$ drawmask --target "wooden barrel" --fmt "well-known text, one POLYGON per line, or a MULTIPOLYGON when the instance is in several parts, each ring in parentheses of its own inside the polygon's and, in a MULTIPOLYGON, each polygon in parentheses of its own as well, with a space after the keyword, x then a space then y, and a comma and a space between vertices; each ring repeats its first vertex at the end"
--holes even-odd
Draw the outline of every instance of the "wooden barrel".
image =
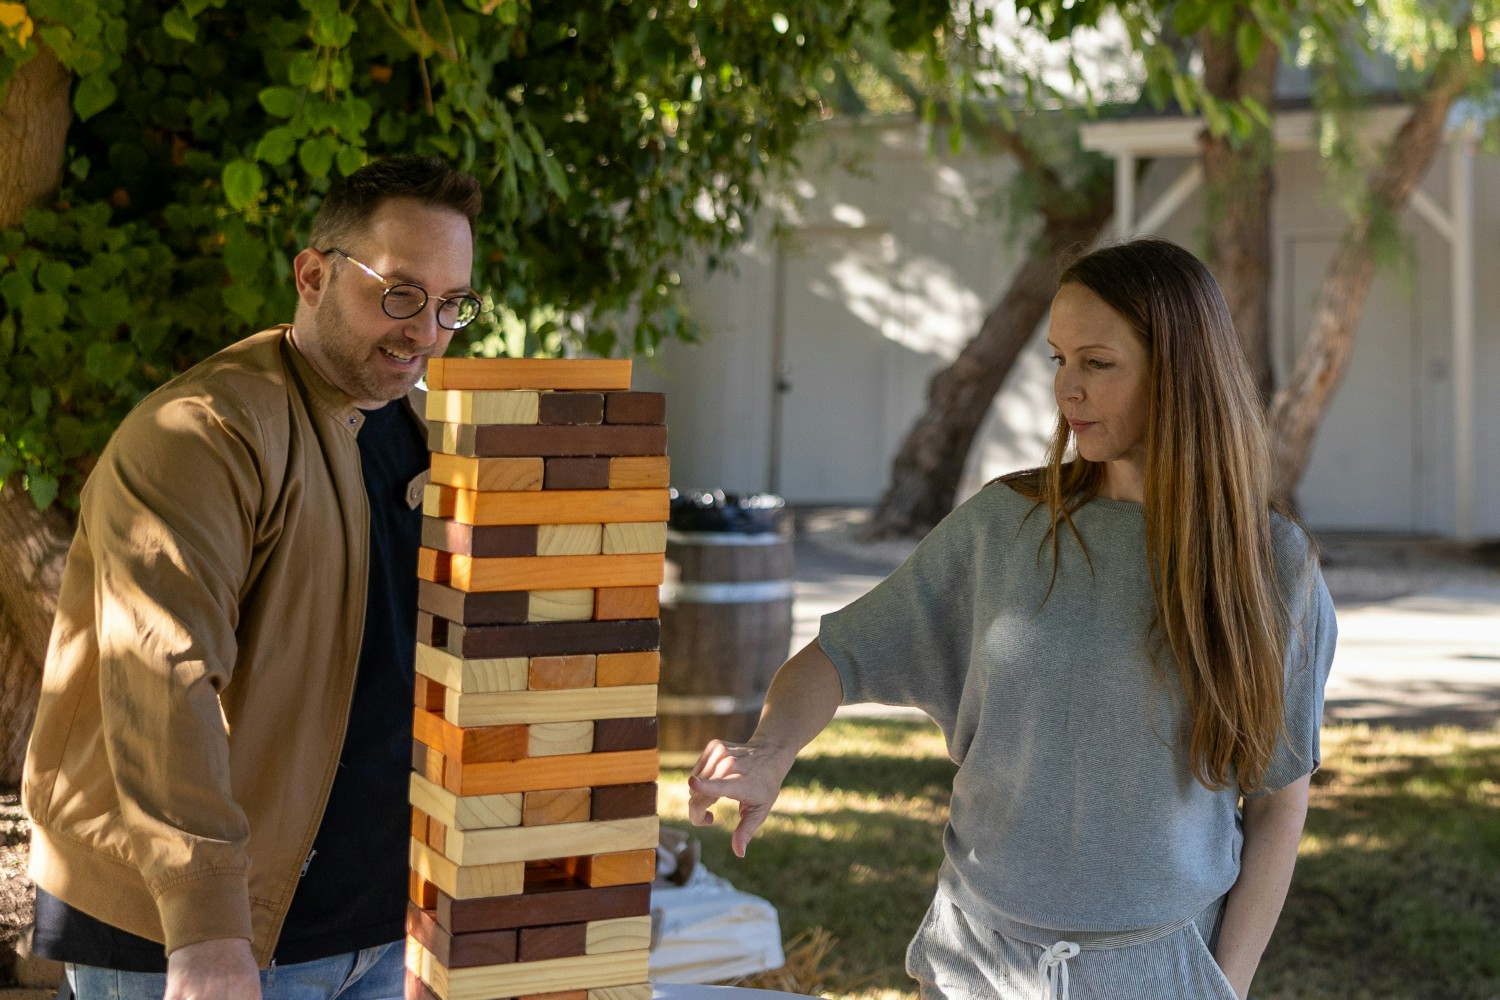
POLYGON ((794 562, 790 538, 778 532, 755 533, 668 531, 666 577, 661 596, 661 672, 659 684, 660 745, 663 750, 700 751, 709 739, 744 740, 753 733, 771 679, 787 656, 791 640, 794 585, 794 562))

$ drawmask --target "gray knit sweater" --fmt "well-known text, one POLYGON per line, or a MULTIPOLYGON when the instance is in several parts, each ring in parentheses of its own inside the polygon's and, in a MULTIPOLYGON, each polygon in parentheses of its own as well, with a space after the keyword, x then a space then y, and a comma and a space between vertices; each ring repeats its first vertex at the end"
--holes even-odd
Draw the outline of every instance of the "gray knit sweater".
MULTIPOLYGON (((1198 913, 1228 890, 1237 877, 1242 839, 1236 791, 1209 792, 1191 776, 1186 705, 1169 652, 1154 666, 1146 644, 1153 613, 1142 504, 1097 498, 1073 516, 1094 567, 1064 525, 1057 576, 1048 597, 1051 562, 1046 512, 1001 482, 985 488, 938 525, 899 569, 865 596, 822 620, 819 642, 838 669, 846 701, 918 706, 939 723, 957 770, 941 880, 966 914, 993 927, 1013 923, 1070 931, 1123 931, 1174 923, 1198 913)), ((1286 649, 1285 740, 1271 764, 1266 787, 1277 790, 1317 768, 1323 691, 1337 636, 1332 604, 1303 532, 1282 518, 1272 518, 1278 578, 1294 627, 1286 649)))

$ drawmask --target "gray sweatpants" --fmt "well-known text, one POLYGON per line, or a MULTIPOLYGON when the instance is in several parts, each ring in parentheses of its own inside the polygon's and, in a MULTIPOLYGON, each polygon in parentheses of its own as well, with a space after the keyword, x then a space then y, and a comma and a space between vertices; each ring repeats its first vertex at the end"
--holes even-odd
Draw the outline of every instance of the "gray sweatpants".
POLYGON ((972 923, 941 887, 907 952, 907 972, 919 982, 921 1000, 1211 1000, 1236 1000, 1236 995, 1214 959, 1208 943, 1214 940, 1223 905, 1221 900, 1184 925, 1161 936, 1087 934, 1048 940, 1032 929, 1008 928, 1009 934, 972 923))

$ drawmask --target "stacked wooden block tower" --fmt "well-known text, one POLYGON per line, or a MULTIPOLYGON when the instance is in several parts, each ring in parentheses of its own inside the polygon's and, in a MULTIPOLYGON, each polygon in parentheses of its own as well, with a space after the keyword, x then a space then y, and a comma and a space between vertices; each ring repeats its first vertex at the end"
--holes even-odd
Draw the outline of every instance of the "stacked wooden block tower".
POLYGON ((432 482, 425 497, 420 579, 408 955, 408 997, 471 1000, 526 997, 553 1000, 648 1000, 649 885, 655 873, 659 607, 668 512, 665 404, 660 394, 630 392, 630 361, 445 359, 431 361, 428 376, 432 482))

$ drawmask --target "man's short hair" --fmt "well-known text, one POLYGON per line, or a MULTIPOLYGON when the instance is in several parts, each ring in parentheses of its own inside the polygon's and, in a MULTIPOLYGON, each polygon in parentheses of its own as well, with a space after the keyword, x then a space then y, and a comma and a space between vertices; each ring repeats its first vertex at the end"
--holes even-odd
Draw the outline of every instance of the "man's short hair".
POLYGON ((309 244, 320 249, 344 242, 362 229, 385 201, 394 198, 409 198, 431 207, 458 212, 468 220, 471 231, 482 206, 482 195, 478 181, 470 175, 455 170, 441 158, 434 156, 399 156, 372 162, 332 185, 313 221, 309 244))

